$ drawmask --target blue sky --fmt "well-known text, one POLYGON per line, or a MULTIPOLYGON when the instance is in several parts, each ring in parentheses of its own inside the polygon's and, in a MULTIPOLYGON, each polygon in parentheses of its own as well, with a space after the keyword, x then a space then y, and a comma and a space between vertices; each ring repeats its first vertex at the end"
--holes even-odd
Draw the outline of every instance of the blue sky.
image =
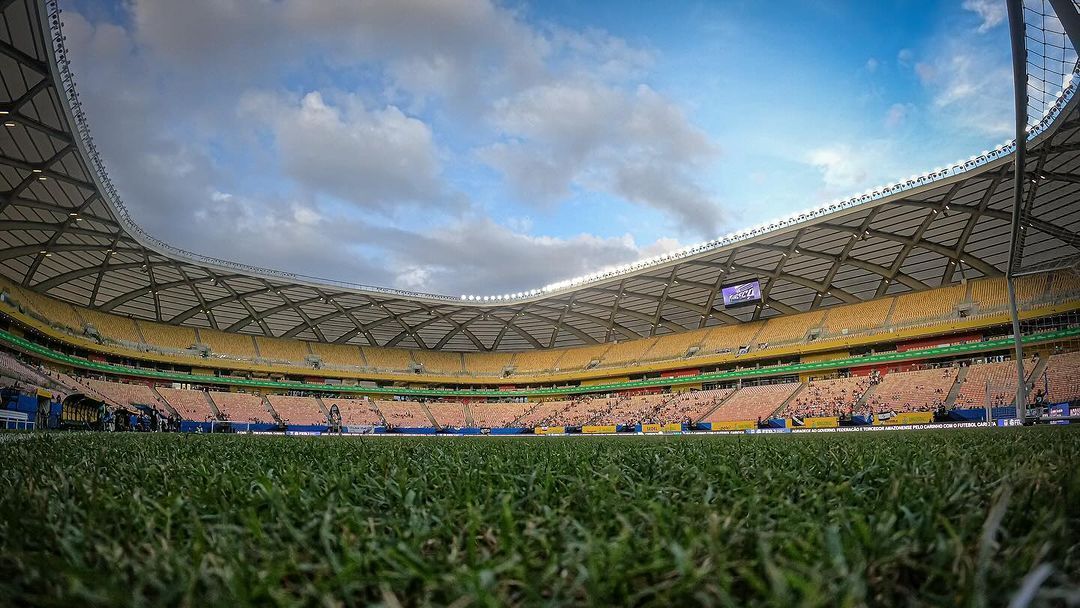
POLYGON ((94 134, 128 208, 151 233, 175 245, 210 255, 338 280, 452 294, 514 292, 698 242, 970 156, 1009 138, 1011 85, 1004 3, 991 0, 836 2, 491 2, 487 0, 319 0, 193 0, 189 2, 80 0, 65 2, 63 15, 73 66, 94 134))

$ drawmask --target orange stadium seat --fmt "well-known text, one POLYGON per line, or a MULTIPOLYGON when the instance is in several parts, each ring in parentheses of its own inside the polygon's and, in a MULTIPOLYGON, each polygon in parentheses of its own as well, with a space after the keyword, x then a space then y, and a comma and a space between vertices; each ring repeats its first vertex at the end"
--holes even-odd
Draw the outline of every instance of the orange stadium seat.
POLYGON ((891 319, 892 324, 898 326, 929 321, 949 319, 954 316, 955 307, 964 299, 966 292, 966 286, 959 284, 939 289, 919 291, 898 296, 891 319))
POLYGON ((516 374, 529 374, 550 371, 555 368, 558 361, 565 353, 565 350, 557 349, 540 349, 542 350, 526 351, 515 353, 512 360, 512 365, 516 374))
POLYGON ((474 425, 483 428, 492 428, 509 427, 534 406, 529 403, 481 403, 475 402, 470 404, 474 425))
POLYGON ((30 289, 23 289, 13 288, 13 295, 21 299, 21 304, 35 313, 40 317, 47 320, 54 326, 64 327, 78 335, 83 334, 83 321, 71 305, 56 299, 39 294, 30 289))
POLYGON ((290 362, 306 366, 305 359, 310 353, 307 342, 293 339, 285 339, 256 336, 255 340, 260 358, 266 359, 290 362))
POLYGON ((845 334, 844 330, 848 330, 847 333, 854 333, 864 330, 878 328, 884 325, 889 311, 893 303, 893 298, 883 298, 855 304, 835 306, 827 309, 823 325, 825 335, 832 336, 845 334))
POLYGON ((932 369, 886 373, 872 390, 866 401, 865 408, 859 410, 878 414, 886 412, 902 413, 933 410, 944 404, 957 377, 957 369, 950 367, 932 369))
POLYGON ((431 422, 420 403, 412 401, 375 400, 375 405, 388 425, 392 427, 431 427, 431 422))
POLYGON ((139 320, 135 322, 147 344, 159 348, 170 350, 185 350, 198 343, 194 328, 155 323, 139 320))
POLYGON ((361 352, 360 347, 355 345, 329 344, 314 342, 310 344, 314 355, 318 356, 322 361, 323 365, 329 367, 362 367, 364 363, 361 352))
POLYGON ((92 310, 79 308, 77 312, 84 320, 95 328, 102 337, 117 341, 124 341, 135 344, 144 342, 134 321, 129 318, 111 314, 105 314, 92 310))
MULTIPOLYGON (((1015 361, 1000 361, 990 363, 974 364, 969 367, 955 403, 956 407, 985 407, 988 399, 991 406, 1008 405, 1014 403, 1017 390, 1017 376, 1015 361)), ((1030 375, 1034 368, 1034 360, 1026 360, 1024 372, 1030 375)))
POLYGON ((505 369, 511 365, 514 353, 502 353, 493 352, 489 353, 464 353, 464 367, 467 374, 478 376, 492 376, 501 377, 505 369))
POLYGON ((614 343, 611 346, 604 354, 600 364, 602 366, 623 366, 635 363, 640 359, 655 345, 658 340, 657 338, 644 338, 642 339, 632 340, 614 343))
POLYGON ((771 384, 743 387, 724 402, 714 411, 705 418, 704 422, 716 422, 765 419, 769 417, 800 387, 800 383, 793 383, 771 384))
POLYGON ((213 355, 222 355, 250 360, 255 358, 256 354, 253 336, 244 334, 228 333, 212 329, 198 329, 199 342, 209 347, 213 355))
POLYGON ((727 325, 719 325, 710 329, 703 338, 699 355, 705 355, 723 352, 735 353, 742 347, 750 345, 756 336, 764 326, 764 322, 752 322, 727 325))
POLYGON ((1080 295, 1080 274, 1073 272, 1062 272, 1054 273, 1050 281, 1050 296, 1055 299, 1060 299, 1067 296, 1076 296, 1080 295))
POLYGON ((321 398, 328 412, 333 405, 337 405, 340 413, 342 424, 346 426, 379 426, 387 424, 381 414, 372 401, 366 398, 321 398))
POLYGON ((368 366, 374 369, 384 371, 409 371, 414 362, 409 351, 405 349, 372 347, 364 346, 361 349, 368 366))
POLYGON ((678 359, 685 357, 690 348, 701 344, 710 329, 700 329, 666 335, 659 337, 653 347, 639 358, 640 361, 662 361, 678 359))
POLYGON ((1043 390, 1048 404, 1074 401, 1080 399, 1080 352, 1052 354, 1048 360, 1044 376, 1040 378, 1032 378, 1034 385, 1033 391, 1043 390))
POLYGON ((267 399, 281 420, 285 424, 308 425, 324 425, 327 421, 327 416, 320 408, 317 400, 313 397, 309 397, 282 395, 267 395, 267 399))
POLYGON ((869 377, 850 377, 810 381, 794 400, 785 407, 780 416, 785 418, 796 417, 838 416, 850 413, 857 402, 871 385, 869 377))
POLYGON ((128 405, 132 406, 141 405, 149 406, 160 411, 164 411, 164 405, 150 387, 144 384, 135 383, 131 384, 93 379, 86 379, 84 382, 98 392, 110 398, 123 405, 128 405))
POLYGON ((177 389, 161 387, 157 390, 166 400, 184 419, 196 421, 214 420, 216 418, 210 406, 205 392, 200 390, 177 389))
POLYGON ((234 422, 245 422, 274 423, 273 418, 265 405, 261 396, 244 393, 210 391, 209 395, 223 416, 234 422))
POLYGON ((451 375, 461 375, 464 371, 462 354, 455 352, 432 351, 418 350, 412 352, 413 358, 416 362, 422 366, 424 373, 451 375))
POLYGON ((766 321, 763 329, 754 339, 754 344, 767 344, 772 346, 803 341, 810 330, 821 325, 825 312, 820 310, 814 312, 789 315, 783 315, 770 318, 766 321))
POLYGON ((459 428, 468 426, 462 404, 458 403, 428 403, 427 406, 432 416, 439 427, 448 427, 459 428))
POLYGON ((611 348, 612 344, 600 344, 592 346, 580 347, 567 349, 563 357, 558 360, 557 367, 557 371, 571 371, 585 369, 592 361, 602 359, 605 353, 611 348))

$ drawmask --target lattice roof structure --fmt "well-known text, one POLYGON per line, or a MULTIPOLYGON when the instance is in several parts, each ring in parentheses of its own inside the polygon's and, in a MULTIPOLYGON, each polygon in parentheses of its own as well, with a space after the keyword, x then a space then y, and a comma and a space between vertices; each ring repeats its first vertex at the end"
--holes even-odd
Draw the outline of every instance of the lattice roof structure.
MULTIPOLYGON (((458 351, 508 351, 582 345, 668 334, 725 323, 737 323, 949 284, 962 279, 1001 275, 1007 268, 1013 174, 1009 144, 962 162, 807 213, 693 247, 673 255, 509 298, 472 300, 336 282, 217 260, 173 248, 141 230, 129 217, 94 146, 68 66, 57 4, 24 0, 0 0, 0 115, 6 128, 0 129, 0 274, 25 287, 85 307, 141 319, 261 335, 330 342, 458 351), (760 278, 764 305, 726 310, 719 295, 720 285, 760 278)), ((1028 140, 1029 162, 1023 177, 1026 189, 1024 266, 1033 272, 1080 261, 1080 117, 1068 78, 1063 92, 1045 107, 1028 140)), ((1074 67, 1075 50, 1061 60, 1074 67)))

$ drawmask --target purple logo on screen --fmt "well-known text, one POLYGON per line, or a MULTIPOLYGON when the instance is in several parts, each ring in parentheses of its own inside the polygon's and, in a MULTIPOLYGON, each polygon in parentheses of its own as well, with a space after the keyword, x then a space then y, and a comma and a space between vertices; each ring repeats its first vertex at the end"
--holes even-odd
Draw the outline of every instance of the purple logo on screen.
POLYGON ((734 306, 756 302, 761 300, 761 290, 759 281, 755 280, 750 282, 725 286, 722 287, 722 293, 723 301, 725 306, 734 306))

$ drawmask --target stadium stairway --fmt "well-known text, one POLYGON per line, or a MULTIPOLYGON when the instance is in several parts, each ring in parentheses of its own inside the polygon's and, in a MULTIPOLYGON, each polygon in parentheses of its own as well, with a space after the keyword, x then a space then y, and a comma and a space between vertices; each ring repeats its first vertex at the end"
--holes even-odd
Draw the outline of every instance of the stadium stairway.
POLYGON ((856 400, 854 404, 855 408, 860 408, 864 406, 869 399, 873 396, 876 391, 878 384, 870 384, 860 397, 856 400))
POLYGON ((532 415, 533 413, 541 404, 540 402, 534 402, 531 407, 527 409, 519 416, 510 422, 507 426, 511 427, 515 427, 519 426, 522 420, 532 415))
POLYGON ((200 390, 203 396, 211 411, 214 415, 217 420, 222 420, 222 415, 217 405, 214 401, 209 392, 205 390, 200 390))
POLYGON ((329 409, 322 400, 319 395, 315 395, 314 398, 323 415, 329 420, 329 409))
POLYGON ((783 401, 777 409, 772 412, 768 418, 772 418, 776 417, 787 408, 790 404, 794 402, 803 391, 807 388, 807 382, 802 382, 788 398, 783 401))
POLYGON ((965 381, 969 367, 960 367, 956 378, 946 398, 944 405, 945 409, 952 409, 955 405, 958 396, 965 381))
POLYGON ((1043 376, 1049 362, 1049 355, 1045 355, 1041 354, 1039 360, 1034 368, 1027 377, 1028 382, 1029 384, 1035 382, 1043 376))
POLYGON ((426 403, 420 401, 421 410, 423 411, 427 418, 430 422, 432 428, 442 428, 442 426, 438 424, 426 403))
POLYGON ((711 415, 725 403, 741 390, 741 388, 731 392, 693 421, 694 423, 698 423, 706 419, 711 415))
POLYGON ((273 407, 271 403, 266 395, 262 395, 262 403, 264 407, 274 420, 279 424, 283 423, 282 419, 273 407))
POLYGON ((155 385, 149 383, 149 387, 153 394, 157 397, 159 401, 168 411, 170 415, 179 418, 183 418, 177 411, 160 393, 155 385))
POLYGON ((471 409, 467 401, 463 401, 462 406, 465 418, 466 423, 468 427, 472 427, 475 425, 471 409))

